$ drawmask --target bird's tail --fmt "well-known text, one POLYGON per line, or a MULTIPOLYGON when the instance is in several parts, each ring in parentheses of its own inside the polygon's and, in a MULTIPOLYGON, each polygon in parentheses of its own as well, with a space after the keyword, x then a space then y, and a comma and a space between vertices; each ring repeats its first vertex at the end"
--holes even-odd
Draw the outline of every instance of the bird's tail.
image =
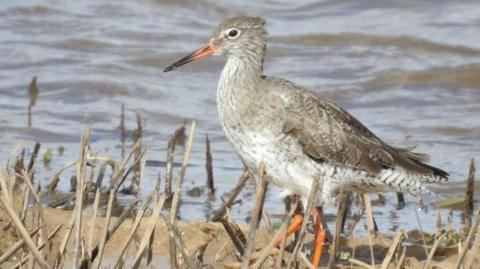
POLYGON ((438 183, 448 181, 449 174, 443 170, 425 163, 430 160, 430 156, 427 154, 414 152, 415 146, 406 148, 400 147, 392 147, 396 150, 401 153, 402 156, 406 158, 420 168, 421 167, 422 172, 417 173, 413 172, 413 174, 417 176, 419 180, 423 182, 432 183, 438 183))

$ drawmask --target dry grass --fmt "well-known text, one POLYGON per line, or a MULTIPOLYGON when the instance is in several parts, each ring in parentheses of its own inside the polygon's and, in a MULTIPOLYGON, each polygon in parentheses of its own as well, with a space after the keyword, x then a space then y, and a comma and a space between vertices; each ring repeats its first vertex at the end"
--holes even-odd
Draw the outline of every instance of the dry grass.
MULTIPOLYGON (((138 195, 139 185, 144 179, 143 169, 145 149, 141 142, 141 121, 138 116, 138 134, 131 149, 117 161, 112 158, 95 155, 90 147, 88 127, 82 134, 79 157, 55 173, 48 191, 53 193, 63 171, 76 167, 76 192, 49 205, 55 207, 71 203, 75 205, 71 211, 52 209, 41 203, 43 194, 34 183, 36 156, 41 145, 36 145, 28 165, 24 165, 24 153, 19 155, 14 164, 7 164, 7 170, 0 169, 0 235, 3 239, 0 245, 0 268, 164 268, 170 266, 181 268, 286 268, 296 266, 303 268, 314 268, 308 259, 312 237, 307 228, 307 222, 303 223, 297 240, 287 239, 284 235, 294 211, 295 205, 287 212, 284 221, 276 231, 268 229, 261 225, 261 219, 268 220, 268 215, 263 208, 268 181, 266 176, 261 176, 257 182, 255 202, 250 225, 233 222, 229 215, 230 208, 249 180, 249 173, 245 171, 221 206, 216 211, 210 222, 183 222, 176 219, 181 207, 181 192, 195 133, 195 122, 191 123, 181 166, 173 183, 174 146, 183 140, 185 128, 180 128, 174 132, 168 146, 164 192, 160 190, 160 179, 147 197, 140 197, 122 210, 119 217, 113 217, 120 188, 132 171, 134 194, 138 195), (102 184, 106 166, 112 166, 111 182, 102 184), (285 237, 279 250, 272 247, 279 237, 285 237), (171 207, 169 211, 164 207, 171 198, 171 207)), ((406 233, 399 230, 393 239, 374 231, 372 208, 367 197, 365 207, 356 217, 369 216, 368 239, 342 233, 345 218, 349 216, 349 205, 341 198, 333 239, 324 249, 323 267, 336 268, 457 268, 473 269, 479 264, 480 233, 479 229, 480 211, 465 217, 472 220, 466 222, 468 233, 458 245, 450 246, 445 243, 452 234, 461 238, 461 234, 451 230, 438 229, 433 239, 427 240, 422 232, 418 243, 405 243, 406 233)), ((466 193, 465 212, 472 212, 474 168, 472 160, 466 193)), ((208 178, 205 182, 212 194, 214 190, 212 167, 212 157, 207 137, 206 151, 208 178)), ((313 187, 305 212, 309 212, 321 180, 320 174, 313 182, 313 187)), ((260 175, 268 175, 268 168, 260 164, 260 175)))

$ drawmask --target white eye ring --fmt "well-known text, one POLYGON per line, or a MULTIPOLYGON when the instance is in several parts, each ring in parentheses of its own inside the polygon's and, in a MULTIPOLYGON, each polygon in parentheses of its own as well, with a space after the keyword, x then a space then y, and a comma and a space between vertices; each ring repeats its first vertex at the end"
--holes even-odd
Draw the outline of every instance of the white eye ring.
POLYGON ((241 31, 239 29, 235 28, 230 28, 232 29, 227 29, 225 32, 225 36, 229 39, 236 39, 241 33, 241 31))

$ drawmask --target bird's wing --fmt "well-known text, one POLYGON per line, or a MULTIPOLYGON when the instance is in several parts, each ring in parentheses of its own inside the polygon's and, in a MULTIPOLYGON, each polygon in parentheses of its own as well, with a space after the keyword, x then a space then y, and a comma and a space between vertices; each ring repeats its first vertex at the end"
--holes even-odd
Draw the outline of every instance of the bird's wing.
POLYGON ((368 171, 374 174, 378 173, 382 169, 400 167, 414 174, 425 175, 428 182, 428 175, 446 177, 448 174, 438 169, 422 163, 429 157, 423 154, 413 153, 410 149, 396 148, 388 145, 376 136, 354 117, 331 101, 323 98, 314 93, 293 84, 286 86, 284 81, 279 86, 290 89, 285 91, 277 91, 284 104, 284 117, 283 132, 295 137, 301 145, 305 154, 317 162, 327 161, 350 166, 368 171))

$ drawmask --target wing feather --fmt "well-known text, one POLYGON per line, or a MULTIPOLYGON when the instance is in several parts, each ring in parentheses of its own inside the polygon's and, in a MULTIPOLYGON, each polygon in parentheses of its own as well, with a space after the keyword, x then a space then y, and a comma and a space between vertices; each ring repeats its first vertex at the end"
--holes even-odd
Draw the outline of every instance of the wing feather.
POLYGON ((429 155, 412 152, 413 149, 393 147, 382 141, 358 120, 333 102, 327 99, 322 98, 316 94, 287 81, 282 81, 279 86, 289 89, 285 91, 276 91, 282 95, 280 99, 284 100, 285 116, 284 132, 295 137, 302 146, 304 153, 318 162, 328 161, 346 165, 365 170, 375 174, 379 173, 381 169, 401 167, 410 173, 420 175, 429 182, 429 175, 433 178, 438 177, 446 178, 449 174, 439 169, 422 163, 427 160, 429 155))

